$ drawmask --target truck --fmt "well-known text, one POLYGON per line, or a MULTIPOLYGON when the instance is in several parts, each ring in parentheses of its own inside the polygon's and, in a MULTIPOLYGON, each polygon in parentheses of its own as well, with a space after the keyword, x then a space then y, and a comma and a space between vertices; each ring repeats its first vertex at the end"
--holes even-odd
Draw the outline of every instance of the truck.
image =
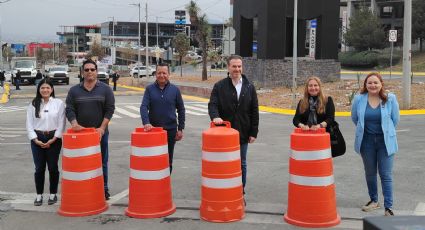
POLYGON ((47 77, 54 83, 64 83, 68 85, 69 85, 69 80, 68 71, 67 73, 68 66, 66 65, 59 65, 55 66, 51 65, 48 69, 45 70, 46 74, 46 78, 47 77))
POLYGON ((37 62, 36 57, 12 57, 11 63, 12 71, 12 75, 11 80, 12 84, 15 84, 15 79, 17 71, 19 70, 21 74, 21 83, 27 82, 30 84, 35 84, 35 80, 37 72, 37 62))

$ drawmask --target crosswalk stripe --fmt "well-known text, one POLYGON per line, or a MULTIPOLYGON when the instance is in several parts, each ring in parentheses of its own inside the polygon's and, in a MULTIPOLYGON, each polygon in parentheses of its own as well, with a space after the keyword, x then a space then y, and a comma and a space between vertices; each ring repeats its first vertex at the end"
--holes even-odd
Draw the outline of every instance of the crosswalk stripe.
POLYGON ((4 138, 11 137, 18 137, 22 135, 9 135, 5 134, 7 135, 3 134, 0 133, 0 137, 6 137, 4 138))
POLYGON ((129 105, 125 106, 125 107, 135 111, 140 112, 140 108, 135 106, 129 105))
POLYGON ((27 131, 11 130, 0 130, 0 134, 26 134, 27 132, 27 131))
POLYGON ((188 114, 196 115, 200 116, 201 115, 207 115, 203 113, 201 113, 193 112, 189 110, 186 110, 187 115, 188 114))
POLYGON ((140 116, 139 114, 135 114, 128 111, 124 109, 117 107, 115 108, 116 112, 126 115, 133 118, 139 118, 140 116))
POLYGON ((208 113, 208 110, 207 109, 195 107, 196 106, 185 105, 185 108, 188 109, 194 110, 206 113, 208 113))
POLYGON ((117 119, 123 118, 115 113, 113 114, 113 118, 119 118, 117 119))
POLYGON ((27 129, 25 128, 17 128, 3 127, 0 126, 0 130, 13 130, 22 131, 27 129))

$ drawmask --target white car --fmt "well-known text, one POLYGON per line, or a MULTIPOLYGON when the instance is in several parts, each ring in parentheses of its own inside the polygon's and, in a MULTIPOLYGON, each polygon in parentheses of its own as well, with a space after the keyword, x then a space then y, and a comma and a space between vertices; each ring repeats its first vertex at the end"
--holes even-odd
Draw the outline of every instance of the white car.
POLYGON ((66 68, 62 66, 54 66, 50 67, 46 74, 49 79, 54 83, 64 83, 68 85, 69 85, 69 80, 68 73, 66 68))
MULTIPOLYGON (((130 76, 137 77, 142 77, 146 76, 146 66, 138 66, 134 67, 130 70, 130 76)), ((156 74, 156 70, 155 66, 150 66, 148 69, 148 75, 150 76, 154 76, 156 74)))
POLYGON ((203 58, 195 52, 189 52, 186 56, 186 57, 191 59, 192 60, 200 60, 203 58))

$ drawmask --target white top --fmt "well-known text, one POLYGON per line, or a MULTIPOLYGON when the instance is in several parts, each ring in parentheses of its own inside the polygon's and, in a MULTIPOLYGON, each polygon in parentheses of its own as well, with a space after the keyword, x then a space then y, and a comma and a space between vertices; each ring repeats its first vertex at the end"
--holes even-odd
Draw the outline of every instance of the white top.
POLYGON ((61 138, 64 130, 66 122, 65 117, 65 105, 61 100, 56 98, 50 97, 48 102, 46 104, 43 99, 40 105, 40 118, 35 118, 35 107, 30 103, 27 109, 27 115, 26 126, 28 134, 28 138, 31 140, 38 137, 34 130, 45 131, 51 131, 56 130, 54 136, 61 138))
POLYGON ((242 86, 242 77, 240 77, 240 78, 236 86, 235 86, 237 93, 237 99, 239 100, 240 95, 242 86))

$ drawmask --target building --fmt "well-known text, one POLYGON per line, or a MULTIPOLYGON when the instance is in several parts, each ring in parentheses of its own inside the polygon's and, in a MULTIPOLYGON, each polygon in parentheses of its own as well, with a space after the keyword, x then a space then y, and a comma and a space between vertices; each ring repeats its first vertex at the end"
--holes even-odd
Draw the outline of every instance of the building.
POLYGON ((86 52, 90 50, 90 46, 96 41, 99 45, 101 42, 100 26, 96 25, 77 25, 75 26, 62 26, 62 31, 57 33, 60 42, 68 47, 68 51, 73 53, 82 52, 86 52))

